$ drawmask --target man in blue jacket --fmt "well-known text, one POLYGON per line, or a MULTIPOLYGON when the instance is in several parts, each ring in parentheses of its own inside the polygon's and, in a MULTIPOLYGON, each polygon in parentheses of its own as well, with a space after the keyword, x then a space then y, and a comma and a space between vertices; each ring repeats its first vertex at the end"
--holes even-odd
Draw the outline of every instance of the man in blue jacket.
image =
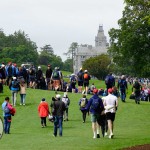
POLYGON ((96 89, 94 89, 93 92, 94 95, 89 99, 86 109, 89 110, 90 110, 91 116, 92 128, 94 137, 93 135, 94 140, 96 138, 100 138, 99 133, 99 128, 100 128, 97 122, 100 118, 101 114, 101 113, 104 109, 103 103, 101 98, 99 97, 98 96, 98 90, 96 89))

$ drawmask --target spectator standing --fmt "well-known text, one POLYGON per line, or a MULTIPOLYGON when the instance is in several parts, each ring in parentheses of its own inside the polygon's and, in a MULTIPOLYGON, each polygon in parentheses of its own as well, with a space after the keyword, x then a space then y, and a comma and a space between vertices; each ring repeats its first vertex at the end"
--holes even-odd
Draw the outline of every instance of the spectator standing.
POLYGON ((126 91, 128 88, 126 79, 124 75, 122 75, 120 80, 118 80, 118 89, 120 89, 120 94, 122 95, 120 95, 122 102, 125 102, 126 96, 126 91))
POLYGON ((78 87, 78 93, 82 93, 83 81, 83 75, 84 73, 82 68, 79 69, 81 70, 77 73, 78 87))
POLYGON ((3 93, 3 83, 1 77, 0 80, 0 93, 3 93))
POLYGON ((67 92, 65 92, 63 98, 62 96, 62 100, 65 104, 65 108, 64 115, 63 117, 64 121, 68 121, 69 120, 68 117, 68 113, 70 102, 70 98, 69 100, 67 92))
POLYGON ((12 102, 13 106, 16 106, 16 102, 17 96, 18 91, 20 91, 20 86, 18 82, 16 77, 13 77, 13 81, 11 81, 11 83, 9 87, 10 91, 11 89, 12 97, 12 102))
POLYGON ((5 84, 6 80, 6 71, 4 63, 2 63, 0 67, 0 77, 2 80, 2 84, 5 84))
POLYGON ((85 94, 83 94, 83 96, 79 101, 79 103, 80 109, 82 113, 83 123, 85 123, 86 119, 86 115, 88 111, 86 108, 86 107, 88 103, 88 99, 87 99, 85 94))
POLYGON ((26 91, 26 86, 25 81, 21 81, 20 84, 20 105, 25 105, 26 91))
POLYGON ((70 80, 71 87, 72 89, 72 93, 75 93, 76 91, 76 82, 77 80, 75 74, 72 74, 70 80))
POLYGON ((12 119, 11 115, 12 117, 11 110, 14 108, 10 105, 9 101, 9 97, 6 97, 4 103, 3 101, 2 106, 4 121, 4 133, 6 134, 10 134, 10 128, 12 119))
POLYGON ((108 89, 113 87, 114 85, 115 87, 115 79, 112 74, 113 73, 111 73, 107 75, 105 79, 106 89, 107 87, 107 92, 108 94, 108 89))
POLYGON ((106 115, 106 117, 108 124, 109 133, 110 133, 109 137, 110 139, 113 138, 114 134, 113 135, 114 123, 116 111, 117 106, 118 108, 118 100, 116 96, 112 95, 113 90, 112 89, 111 87, 109 90, 108 88, 108 97, 107 95, 104 99, 104 103, 103 101, 106 115))
POLYGON ((142 87, 137 78, 136 78, 132 88, 132 93, 134 90, 135 98, 135 102, 136 104, 140 104, 140 96, 142 88, 142 87))
POLYGON ((49 114, 49 108, 48 104, 45 100, 45 98, 42 98, 42 99, 39 105, 38 106, 38 112, 41 119, 41 124, 42 128, 46 127, 47 126, 46 123, 46 118, 49 114))
POLYGON ((33 65, 29 68, 28 72, 29 76, 29 84, 30 88, 35 88, 35 83, 36 71, 35 67, 33 65))
POLYGON ((98 96, 98 89, 94 89, 93 92, 94 95, 90 98, 86 107, 87 110, 90 110, 91 116, 92 128, 93 132, 93 136, 94 140, 96 138, 100 138, 99 131, 100 127, 98 123, 99 119, 100 121, 101 113, 104 109, 103 103, 101 98, 99 97, 98 96))
POLYGON ((65 110, 65 103, 61 101, 61 97, 58 93, 56 96, 56 102, 55 100, 53 104, 54 112, 53 110, 54 120, 54 135, 56 138, 57 134, 57 130, 59 127, 59 136, 62 136, 63 130, 63 114, 65 110))
POLYGON ((89 81, 91 78, 87 70, 85 70, 83 76, 83 81, 85 94, 87 95, 88 91, 89 83, 89 81))
POLYGON ((47 67, 46 74, 46 81, 47 89, 50 90, 50 89, 51 85, 50 87, 51 81, 52 71, 50 63, 47 67))
POLYGON ((42 82, 43 74, 42 69, 41 71, 41 66, 38 66, 38 69, 36 73, 36 77, 37 89, 42 89, 41 82, 42 82))
POLYGON ((51 79, 53 82, 53 89, 56 91, 60 89, 61 84, 60 80, 61 82, 61 75, 57 67, 55 67, 54 71, 52 73, 51 79))

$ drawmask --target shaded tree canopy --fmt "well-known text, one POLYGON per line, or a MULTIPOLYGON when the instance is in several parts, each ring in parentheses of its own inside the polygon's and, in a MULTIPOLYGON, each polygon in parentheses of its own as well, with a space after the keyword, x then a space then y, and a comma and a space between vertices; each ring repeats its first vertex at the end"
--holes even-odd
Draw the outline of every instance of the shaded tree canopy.
POLYGON ((21 64, 23 62, 35 62, 33 63, 37 64, 38 55, 37 48, 36 44, 28 38, 28 34, 27 36, 23 31, 14 32, 16 33, 7 36, 2 32, 4 31, 0 31, 0 53, 1 53, 0 57, 1 61, 2 61, 6 63, 9 61, 15 62, 21 64))
POLYGON ((125 0, 126 5, 124 9, 122 17, 118 22, 120 29, 116 29, 112 28, 109 32, 110 37, 110 41, 109 54, 113 57, 113 61, 120 67, 125 69, 124 70, 127 74, 129 73, 133 75, 138 76, 149 77, 150 75, 150 1, 148 0, 125 0))
POLYGON ((92 57, 84 61, 83 66, 84 71, 86 69, 88 70, 90 74, 98 78, 99 79, 104 79, 106 75, 110 72, 112 67, 111 66, 111 61, 110 57, 106 54, 101 54, 101 55, 94 57, 92 57))

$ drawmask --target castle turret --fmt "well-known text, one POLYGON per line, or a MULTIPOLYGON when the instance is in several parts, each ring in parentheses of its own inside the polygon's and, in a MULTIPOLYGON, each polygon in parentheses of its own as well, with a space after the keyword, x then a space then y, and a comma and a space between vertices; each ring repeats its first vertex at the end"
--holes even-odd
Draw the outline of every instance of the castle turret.
POLYGON ((108 46, 107 39, 106 41, 106 36, 104 34, 103 26, 101 25, 100 24, 99 29, 97 35, 95 38, 95 47, 100 47, 98 46, 103 47, 104 47, 108 46))

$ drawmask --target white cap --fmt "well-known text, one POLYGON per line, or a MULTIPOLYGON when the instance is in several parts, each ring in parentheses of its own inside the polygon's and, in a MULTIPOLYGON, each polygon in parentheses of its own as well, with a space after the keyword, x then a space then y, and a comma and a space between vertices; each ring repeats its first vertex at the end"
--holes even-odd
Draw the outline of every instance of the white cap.
POLYGON ((122 74, 121 79, 124 79, 125 77, 125 75, 123 75, 122 74))
POLYGON ((5 67, 5 65, 3 64, 0 66, 5 67))
POLYGON ((67 92, 65 92, 64 95, 65 98, 67 96, 67 92))
POLYGON ((42 66, 38 66, 38 69, 42 68, 40 67, 42 66))
POLYGON ((59 99, 61 96, 60 94, 57 94, 56 97, 57 98, 59 99))
POLYGON ((13 80, 16 80, 16 77, 13 77, 13 80))
POLYGON ((21 64, 21 67, 25 66, 23 65, 25 64, 21 64))
POLYGON ((84 70, 84 72, 89 72, 86 70, 84 70))

